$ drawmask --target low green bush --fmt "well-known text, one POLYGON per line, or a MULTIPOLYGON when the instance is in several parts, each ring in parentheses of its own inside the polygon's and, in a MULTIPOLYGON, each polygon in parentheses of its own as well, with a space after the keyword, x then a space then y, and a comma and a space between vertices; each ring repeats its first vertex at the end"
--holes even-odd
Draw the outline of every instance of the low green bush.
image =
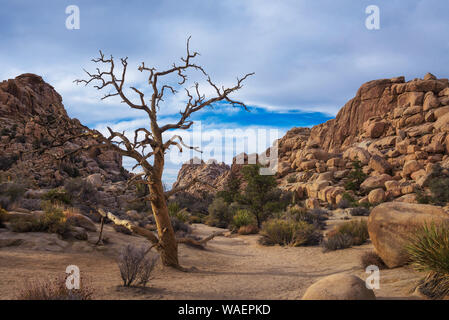
POLYGON ((321 234, 317 228, 317 227, 304 221, 296 221, 289 219, 272 219, 263 223, 262 228, 260 233, 261 235, 259 242, 264 245, 274 245, 278 244, 282 246, 290 246, 313 245, 318 243, 321 239, 321 234))
POLYGON ((239 210, 234 214, 232 222, 233 226, 237 228, 238 229, 243 226, 247 226, 256 223, 254 216, 247 210, 242 209, 244 210, 239 210))
POLYGON ((67 190, 59 189, 52 189, 46 193, 42 196, 42 200, 46 200, 52 202, 52 203, 71 204, 72 200, 70 194, 65 191, 67 190))

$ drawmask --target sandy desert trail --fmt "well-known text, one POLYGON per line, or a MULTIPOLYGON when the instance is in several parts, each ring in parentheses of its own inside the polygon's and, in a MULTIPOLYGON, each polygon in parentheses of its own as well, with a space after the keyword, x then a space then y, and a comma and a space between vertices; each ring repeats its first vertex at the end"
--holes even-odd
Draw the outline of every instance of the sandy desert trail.
MULTIPOLYGON (((257 236, 218 237, 208 243, 207 250, 199 250, 180 245, 180 260, 183 266, 190 267, 194 270, 188 273, 157 267, 147 289, 121 287, 121 281, 115 257, 119 248, 126 243, 147 244, 142 238, 118 234, 107 225, 106 234, 113 243, 99 250, 85 242, 78 242, 60 252, 41 251, 18 247, 9 247, 0 249, 0 299, 14 299, 24 279, 62 275, 67 266, 73 264, 79 266, 82 274, 90 279, 96 299, 265 299, 300 299, 308 287, 319 278, 332 274, 344 272, 356 275, 364 279, 368 276, 360 265, 360 256, 365 252, 372 250, 372 245, 368 244, 358 247, 326 253, 319 247, 284 248, 279 246, 269 247, 260 246, 257 242, 257 236)), ((408 268, 399 268, 390 270, 381 270, 381 278, 380 289, 375 291, 377 299, 412 299, 416 298, 412 293, 414 286, 421 276, 408 268)), ((195 234, 202 236, 207 235, 217 229, 198 224, 193 226, 195 234)))

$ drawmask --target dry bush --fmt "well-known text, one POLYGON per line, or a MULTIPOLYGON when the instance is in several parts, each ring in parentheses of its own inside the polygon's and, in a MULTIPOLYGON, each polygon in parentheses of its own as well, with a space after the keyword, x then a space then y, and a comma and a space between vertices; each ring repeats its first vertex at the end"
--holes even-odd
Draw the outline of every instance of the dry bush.
POLYGON ((353 239, 350 235, 346 234, 335 233, 335 234, 328 235, 328 238, 322 242, 323 250, 325 252, 338 250, 345 249, 351 247, 353 243, 353 239))
POLYGON ((272 219, 263 223, 261 231, 261 237, 258 242, 263 245, 274 245, 278 244, 284 246, 292 246, 311 245, 318 244, 321 239, 321 233, 317 227, 304 221, 296 221, 289 219, 272 219))
POLYGON ((93 290, 81 278, 80 289, 68 289, 66 286, 66 278, 62 277, 55 278, 49 278, 46 280, 33 280, 26 283, 20 291, 17 297, 18 300, 92 300, 93 290))
POLYGON ((123 285, 129 287, 136 281, 138 285, 146 286, 158 259, 158 255, 152 258, 146 256, 148 249, 143 247, 139 248, 129 244, 123 248, 118 260, 118 265, 120 270, 120 274, 123 281, 123 285))
POLYGON ((259 231, 259 227, 258 229, 257 225, 252 224, 254 225, 250 225, 242 226, 238 229, 238 234, 243 235, 257 234, 259 231))
POLYGON ((332 230, 327 234, 327 239, 322 242, 323 247, 325 252, 330 251, 338 250, 348 248, 354 245, 356 246, 361 245, 367 241, 369 237, 368 231, 367 222, 363 220, 358 221, 354 220, 343 223, 332 230))
POLYGON ((373 265, 378 267, 380 269, 385 269, 387 268, 385 264, 382 259, 378 256, 378 254, 373 251, 370 251, 363 254, 360 259, 362 268, 365 269, 369 266, 373 265))

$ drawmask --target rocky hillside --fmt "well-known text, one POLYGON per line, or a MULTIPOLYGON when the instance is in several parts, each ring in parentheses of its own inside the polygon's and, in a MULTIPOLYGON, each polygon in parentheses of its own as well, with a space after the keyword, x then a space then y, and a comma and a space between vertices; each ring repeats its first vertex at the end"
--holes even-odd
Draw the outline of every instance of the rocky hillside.
POLYGON ((62 103, 62 99, 52 86, 44 82, 41 77, 33 74, 24 74, 15 78, 0 82, 0 171, 5 175, 22 179, 37 187, 53 187, 61 185, 67 177, 83 177, 93 174, 100 174, 105 180, 116 181, 126 180, 128 173, 123 169, 121 156, 113 151, 103 148, 70 157, 63 161, 57 161, 53 155, 68 152, 81 146, 95 144, 96 140, 83 138, 76 139, 56 148, 49 148, 52 144, 52 136, 66 136, 79 134, 86 128, 76 119, 71 119, 67 114, 62 103), (61 119, 63 123, 54 124, 53 119, 61 119))
MULTIPOLYGON (((439 79, 429 73, 422 79, 416 79, 406 82, 404 77, 371 81, 361 86, 356 95, 339 112, 335 118, 312 128, 292 128, 279 142, 279 161, 278 175, 280 187, 296 193, 299 199, 305 199, 307 206, 334 205, 340 201, 345 190, 345 183, 355 160, 359 160, 367 177, 361 186, 361 195, 352 193, 356 200, 374 204, 393 200, 415 202, 417 189, 426 187, 430 178, 438 167, 442 167, 444 175, 448 173, 449 163, 449 83, 448 79, 439 79)), ((180 173, 178 181, 183 179, 185 168, 180 173)), ((217 189, 224 184, 220 180, 217 189)))
POLYGON ((76 119, 71 119, 67 114, 60 95, 38 75, 24 74, 0 83, 0 206, 7 208, 12 206, 32 210, 39 210, 42 195, 54 188, 70 194, 74 206, 78 206, 85 212, 91 212, 91 207, 100 205, 118 213, 128 210, 136 194, 136 190, 125 185, 131 175, 122 166, 122 159, 119 154, 109 148, 94 149, 72 154, 59 161, 57 157, 77 149, 81 146, 93 145, 98 143, 95 139, 83 137, 76 138, 62 144, 68 136, 76 136, 88 129, 76 119), (12 194, 22 194, 17 191, 12 192, 8 189, 25 190, 23 198, 11 200, 12 194))

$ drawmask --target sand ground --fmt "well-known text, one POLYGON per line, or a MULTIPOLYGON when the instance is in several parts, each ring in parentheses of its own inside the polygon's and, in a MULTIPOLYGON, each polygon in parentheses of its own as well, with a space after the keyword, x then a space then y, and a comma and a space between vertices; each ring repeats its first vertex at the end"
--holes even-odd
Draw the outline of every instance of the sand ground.
MULTIPOLYGON (((209 242, 206 250, 199 250, 181 244, 179 250, 181 265, 192 268, 192 272, 183 272, 157 266, 149 285, 146 289, 138 288, 125 288, 121 286, 121 280, 116 260, 118 250, 127 243, 147 244, 143 238, 116 233, 107 225, 105 233, 112 243, 100 248, 86 242, 77 242, 61 247, 56 244, 44 246, 45 250, 39 250, 27 240, 18 246, 0 248, 0 299, 14 299, 26 280, 43 277, 63 275, 67 266, 73 264, 79 267, 82 275, 88 279, 97 299, 293 299, 300 299, 308 287, 319 278, 333 274, 344 272, 356 275, 364 279, 368 276, 360 265, 360 256, 365 252, 372 250, 372 244, 327 253, 323 253, 321 247, 265 247, 257 243, 258 235, 227 237, 218 237, 209 242)), ((380 290, 374 290, 378 299, 416 299, 412 292, 421 275, 407 268, 399 268, 390 270, 381 270, 380 290)), ((205 236, 218 229, 200 224, 193 225, 194 234, 205 236)), ((0 234, 0 239, 12 236, 3 230, 0 234)), ((36 238, 43 235, 28 235, 36 238)), ((23 238, 24 234, 15 235, 23 238)), ((89 236, 95 238, 95 233, 89 236)))

